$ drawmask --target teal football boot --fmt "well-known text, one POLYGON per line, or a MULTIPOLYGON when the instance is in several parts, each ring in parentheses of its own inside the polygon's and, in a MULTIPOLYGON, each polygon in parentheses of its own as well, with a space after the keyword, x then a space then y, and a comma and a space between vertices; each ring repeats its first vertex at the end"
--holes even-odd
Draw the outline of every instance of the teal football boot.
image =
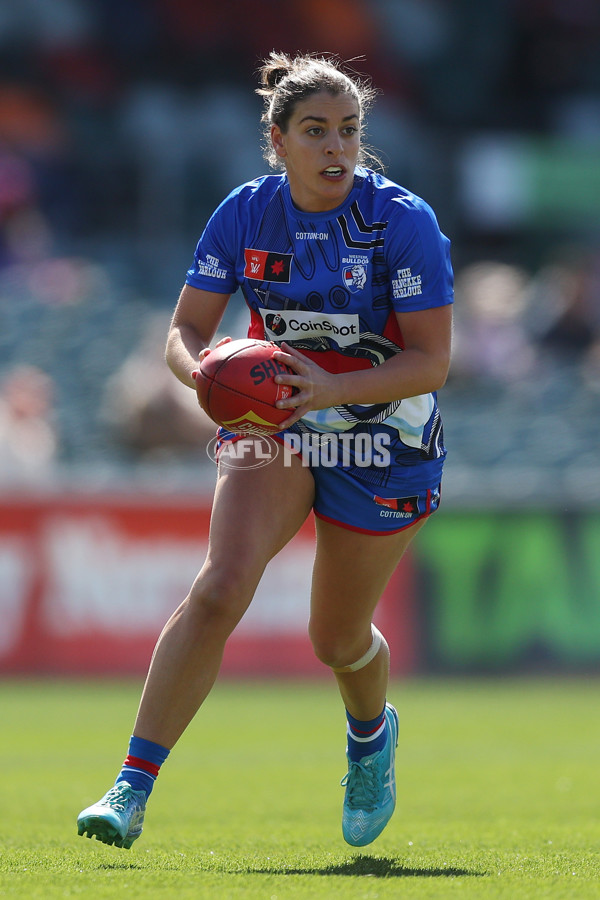
POLYGON ((109 845, 115 845, 120 848, 129 849, 142 832, 147 797, 145 791, 136 791, 124 780, 115 785, 95 804, 83 810, 77 820, 79 836, 87 833, 88 838, 95 836, 97 840, 109 845))
POLYGON ((398 741, 398 716, 394 707, 386 703, 385 714, 387 725, 387 741, 382 750, 362 758, 357 762, 349 760, 349 770, 341 783, 346 789, 343 809, 342 828, 345 841, 354 846, 365 846, 376 839, 388 823, 394 811, 396 802, 395 765, 395 754, 398 741))

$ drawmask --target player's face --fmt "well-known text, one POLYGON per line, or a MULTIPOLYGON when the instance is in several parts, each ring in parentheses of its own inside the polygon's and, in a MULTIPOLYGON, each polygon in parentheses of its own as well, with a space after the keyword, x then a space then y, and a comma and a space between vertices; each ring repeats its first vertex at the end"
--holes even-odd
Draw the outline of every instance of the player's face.
POLYGON ((286 134, 276 124, 271 127, 271 137, 275 151, 285 164, 293 201, 298 208, 307 212, 319 212, 333 209, 341 204, 353 187, 354 171, 360 148, 360 121, 357 101, 349 94, 333 95, 323 90, 296 104, 286 134))

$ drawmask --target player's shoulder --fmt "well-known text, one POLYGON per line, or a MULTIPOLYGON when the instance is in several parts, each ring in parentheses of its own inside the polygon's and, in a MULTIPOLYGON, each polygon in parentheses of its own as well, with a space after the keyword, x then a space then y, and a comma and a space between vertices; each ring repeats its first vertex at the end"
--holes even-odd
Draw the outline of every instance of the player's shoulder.
POLYGON ((226 205, 241 205, 250 203, 254 205, 267 204, 272 198, 281 188, 285 180, 285 176, 281 175, 272 175, 263 175, 239 185, 232 190, 222 202, 221 206, 226 205))
POLYGON ((261 216, 281 186, 283 181, 282 176, 270 175, 265 175, 239 185, 232 190, 213 211, 209 221, 209 226, 215 233, 219 230, 228 235, 238 235, 246 229, 250 223, 260 220, 261 216))
POLYGON ((376 208, 384 212, 391 218, 435 218, 433 210, 425 200, 413 192, 392 180, 383 174, 367 168, 358 168, 357 173, 360 180, 360 190, 363 195, 371 195, 376 208))

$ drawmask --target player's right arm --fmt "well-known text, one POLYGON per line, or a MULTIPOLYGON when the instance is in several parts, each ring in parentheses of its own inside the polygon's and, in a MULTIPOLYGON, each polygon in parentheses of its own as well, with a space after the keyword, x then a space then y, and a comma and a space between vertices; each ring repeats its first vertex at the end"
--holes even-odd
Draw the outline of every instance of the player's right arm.
POLYGON ((211 292, 196 288, 186 284, 182 290, 169 329, 165 356, 169 366, 179 380, 189 387, 195 388, 192 372, 197 370, 200 353, 209 346, 218 328, 225 310, 230 294, 211 292))

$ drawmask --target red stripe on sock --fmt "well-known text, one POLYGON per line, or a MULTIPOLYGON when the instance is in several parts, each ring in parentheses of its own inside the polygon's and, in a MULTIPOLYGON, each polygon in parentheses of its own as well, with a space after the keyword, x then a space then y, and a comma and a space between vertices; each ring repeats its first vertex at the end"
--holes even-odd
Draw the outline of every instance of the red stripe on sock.
POLYGON ((385 714, 374 728, 368 731, 362 731, 356 728, 351 724, 349 722, 350 732, 359 735, 366 735, 373 734, 380 728, 384 721, 385 714))
POLYGON ((140 769, 148 773, 156 778, 159 774, 160 766, 143 759, 129 755, 128 754, 123 764, 125 766, 140 769))

